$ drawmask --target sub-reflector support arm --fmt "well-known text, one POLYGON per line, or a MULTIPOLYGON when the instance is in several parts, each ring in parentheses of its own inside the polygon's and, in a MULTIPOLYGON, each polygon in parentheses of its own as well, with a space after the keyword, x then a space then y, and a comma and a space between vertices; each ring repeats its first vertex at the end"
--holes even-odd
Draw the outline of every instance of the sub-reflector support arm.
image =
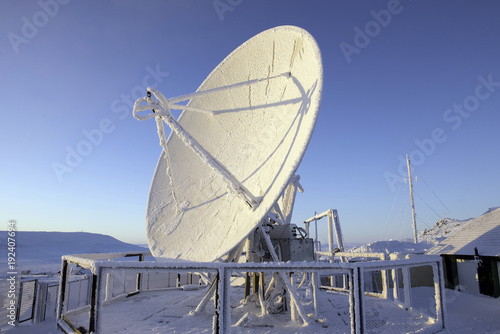
MULTIPOLYGON (((255 79, 241 82, 225 86, 223 86, 203 91, 200 91, 168 99, 167 101, 169 105, 177 103, 182 101, 191 100, 192 98, 207 95, 214 93, 220 92, 226 90, 236 88, 252 85, 256 83, 268 80, 283 77, 287 78, 291 77, 291 72, 286 72, 281 74, 269 77, 259 79, 255 79)), ((147 89, 152 91, 150 88, 147 89)))
POLYGON ((159 104, 150 97, 138 99, 135 103, 133 112, 135 117, 140 120, 144 120, 155 116, 160 117, 185 144, 205 163, 211 167, 213 171, 220 175, 227 184, 229 189, 235 194, 242 198, 253 210, 260 204, 262 199, 256 197, 223 166, 208 152, 182 127, 172 115, 169 108, 169 102, 160 92, 152 88, 148 88, 148 91, 152 93, 159 100, 159 104), (146 116, 140 116, 136 113, 142 111, 154 109, 154 113, 146 116), (143 102, 147 102, 149 105, 139 105, 143 102))

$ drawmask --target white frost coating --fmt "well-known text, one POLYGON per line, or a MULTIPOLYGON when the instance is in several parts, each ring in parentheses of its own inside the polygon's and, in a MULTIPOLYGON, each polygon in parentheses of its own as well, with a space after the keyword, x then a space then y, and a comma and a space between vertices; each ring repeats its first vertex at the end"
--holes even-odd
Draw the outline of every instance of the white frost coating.
POLYGON ((156 121, 159 139, 160 139, 160 145, 163 149, 164 157, 166 161, 167 165, 166 170, 166 174, 169 179, 171 189, 171 193, 176 207, 176 214, 180 214, 179 204, 178 206, 177 198, 175 194, 175 188, 174 181, 171 174, 171 163, 170 158, 168 152, 166 140, 162 118, 160 117, 156 117, 156 121))
POLYGON ((200 261, 213 261, 221 258, 243 240, 257 225, 277 201, 296 171, 311 137, 317 118, 320 103, 322 84, 322 64, 319 49, 312 36, 302 29, 290 25, 267 30, 244 43, 219 64, 193 95, 186 95, 168 100, 150 88, 159 101, 146 97, 136 102, 134 114, 138 119, 146 119, 157 116, 167 119, 165 104, 172 108, 179 101, 191 98, 178 120, 173 119, 189 136, 190 146, 195 142, 213 158, 245 188, 228 187, 220 172, 207 164, 188 146, 182 132, 172 131, 166 142, 169 160, 165 159, 166 151, 162 151, 151 185, 146 216, 148 239, 153 256, 200 261), (252 209, 235 193, 247 193, 262 201, 252 209), (185 200, 191 203, 183 212, 179 223, 177 214, 185 200), (140 117, 137 113, 154 108, 156 113, 140 117), (160 230, 165 223, 173 228, 160 230), (166 203, 162 210, 156 209, 166 203))
POLYGON ((160 105, 155 101, 151 101, 150 97, 138 99, 141 102, 147 99, 149 106, 140 105, 134 104, 134 116, 140 120, 148 119, 153 114, 141 118, 137 117, 137 112, 151 109, 155 112, 158 130, 158 134, 160 138, 160 143, 167 158, 167 174, 171 182, 172 192, 176 205, 177 213, 179 213, 175 191, 173 187, 173 180, 170 171, 171 169, 169 156, 164 133, 163 124, 161 120, 165 121, 176 135, 182 140, 184 144, 192 150, 202 162, 211 167, 213 171, 220 175, 227 184, 230 191, 240 196, 251 208, 260 203, 260 199, 252 195, 235 177, 208 152, 175 120, 170 111, 170 105, 164 95, 152 88, 148 88, 148 92, 151 92, 159 99, 160 105))

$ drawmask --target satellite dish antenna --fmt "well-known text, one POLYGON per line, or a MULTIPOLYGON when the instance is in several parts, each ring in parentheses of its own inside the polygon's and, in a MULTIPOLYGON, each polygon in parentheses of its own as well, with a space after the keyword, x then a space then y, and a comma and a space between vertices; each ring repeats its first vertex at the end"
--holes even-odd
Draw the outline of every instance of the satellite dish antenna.
POLYGON ((217 261, 242 242, 271 210, 295 173, 308 145, 317 119, 322 89, 322 65, 320 51, 313 37, 305 30, 292 26, 281 26, 260 33, 238 47, 218 65, 194 93, 168 99, 154 89, 148 87, 148 96, 137 100, 134 106, 134 116, 141 120, 156 117, 162 151, 152 180, 146 214, 148 243, 154 257, 198 261, 217 261), (168 123, 172 131, 166 140, 162 122, 168 123), (177 121, 171 114, 172 109, 184 110, 177 121), (190 101, 182 106, 181 101, 190 101))

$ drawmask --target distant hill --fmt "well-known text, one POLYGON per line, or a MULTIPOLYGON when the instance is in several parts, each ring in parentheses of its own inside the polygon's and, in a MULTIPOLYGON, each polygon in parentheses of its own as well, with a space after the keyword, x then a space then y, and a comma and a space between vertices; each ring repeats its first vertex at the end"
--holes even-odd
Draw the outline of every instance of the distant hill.
MULTIPOLYGON (((468 226, 475 218, 472 218, 461 220, 446 218, 442 218, 435 223, 431 228, 418 231, 419 244, 414 244, 412 240, 396 241, 398 240, 380 241, 371 243, 351 249, 352 252, 376 252, 388 254, 393 253, 402 253, 406 254, 410 253, 415 254, 422 254, 434 246, 468 226)), ((488 209, 485 214, 499 208, 498 207, 488 209)))
POLYGON ((472 218, 465 220, 459 220, 447 218, 442 218, 435 223, 435 225, 428 229, 425 229, 418 232, 418 236, 419 240, 424 240, 435 243, 443 240, 451 236, 462 229, 467 226, 470 221, 472 221, 472 218))
MULTIPOLYGON (((100 234, 81 232, 34 232, 16 231, 16 263, 18 267, 18 271, 25 270, 30 270, 33 272, 41 272, 58 270, 60 267, 62 255, 111 252, 144 251, 146 248, 122 242, 110 236, 100 234)), ((7 242, 8 238, 7 231, 0 231, 0 267, 7 268, 7 242)))
MULTIPOLYGON (((475 218, 471 218, 463 220, 459 220, 447 218, 442 218, 435 223, 435 225, 430 228, 419 231, 418 236, 419 240, 425 241, 436 244, 442 241, 468 226, 475 218)), ((482 215, 484 215, 497 209, 500 207, 494 207, 489 209, 482 215)))

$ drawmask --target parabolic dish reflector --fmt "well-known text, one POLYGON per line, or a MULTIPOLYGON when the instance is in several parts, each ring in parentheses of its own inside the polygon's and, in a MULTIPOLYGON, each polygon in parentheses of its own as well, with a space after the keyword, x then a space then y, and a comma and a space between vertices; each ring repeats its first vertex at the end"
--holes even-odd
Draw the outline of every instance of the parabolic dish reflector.
POLYGON ((272 208, 296 171, 308 145, 317 119, 322 89, 322 65, 320 51, 313 37, 305 30, 291 26, 281 26, 262 32, 241 45, 219 64, 199 87, 197 92, 235 85, 231 88, 218 90, 193 97, 187 105, 193 109, 183 111, 177 122, 224 168, 231 173, 258 201, 253 207, 228 187, 228 183, 194 152, 173 130, 167 140, 167 150, 162 152, 155 171, 150 190, 146 215, 148 243, 154 257, 200 261, 215 261, 221 258, 248 236, 272 208), (212 114, 192 110, 211 110, 212 114))

